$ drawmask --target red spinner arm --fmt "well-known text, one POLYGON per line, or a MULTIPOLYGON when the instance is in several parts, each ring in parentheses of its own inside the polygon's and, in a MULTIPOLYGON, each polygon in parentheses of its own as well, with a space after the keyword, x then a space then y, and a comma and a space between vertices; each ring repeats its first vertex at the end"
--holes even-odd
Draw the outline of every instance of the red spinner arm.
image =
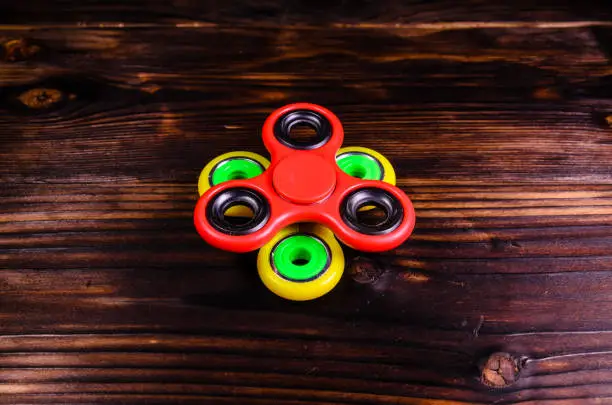
POLYGON ((411 201, 399 188, 380 181, 363 180, 349 176, 336 165, 335 156, 343 141, 343 128, 337 117, 327 109, 313 104, 297 103, 280 108, 269 116, 263 126, 262 135, 263 141, 271 156, 271 164, 265 172, 253 179, 228 181, 213 187, 203 194, 197 204, 194 216, 195 227, 205 241, 218 248, 238 252, 252 251, 261 247, 283 228, 291 224, 301 222, 316 222, 328 226, 343 243, 362 251, 383 251, 395 248, 408 238, 415 226, 415 214, 411 201), (234 205, 248 206, 255 215, 247 222, 240 225, 233 224, 224 218, 224 212, 234 205), (375 225, 362 223, 356 212, 367 205, 375 205, 383 209, 385 217, 375 225), (316 136, 306 142, 296 141, 290 137, 291 129, 297 125, 307 125, 314 129, 316 136))

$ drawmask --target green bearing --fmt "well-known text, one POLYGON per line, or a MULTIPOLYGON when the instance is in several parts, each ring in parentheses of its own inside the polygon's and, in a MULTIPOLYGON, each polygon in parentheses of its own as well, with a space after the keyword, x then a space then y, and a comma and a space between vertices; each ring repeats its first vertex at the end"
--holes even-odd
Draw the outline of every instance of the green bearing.
POLYGON ((221 162, 212 170, 211 175, 210 182, 212 186, 231 180, 248 179, 255 177, 263 173, 265 169, 261 164, 252 159, 239 157, 241 158, 230 158, 221 162))
POLYGON ((373 157, 365 153, 357 152, 348 152, 337 156, 336 161, 341 170, 342 170, 350 176, 366 180, 383 180, 384 174, 381 164, 373 157))
POLYGON ((314 279, 326 270, 330 262, 330 255, 329 250, 323 241, 311 235, 297 234, 283 239, 276 245, 272 251, 272 262, 273 266, 280 276, 291 281, 308 281, 314 279))

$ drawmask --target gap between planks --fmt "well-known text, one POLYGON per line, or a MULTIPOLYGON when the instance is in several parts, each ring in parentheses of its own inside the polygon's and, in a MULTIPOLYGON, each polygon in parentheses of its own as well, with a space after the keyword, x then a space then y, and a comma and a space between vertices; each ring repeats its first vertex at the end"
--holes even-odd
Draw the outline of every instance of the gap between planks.
POLYGON ((179 29, 216 28, 221 29, 225 28, 262 29, 289 28, 299 30, 316 30, 333 28, 337 29, 402 30, 429 30, 433 31, 456 30, 485 29, 513 29, 520 28, 543 29, 568 29, 602 27, 612 27, 612 21, 596 20, 588 20, 584 21, 456 21, 424 23, 334 23, 326 25, 282 24, 266 24, 216 23, 201 21, 188 21, 176 23, 135 23, 113 22, 98 22, 94 23, 78 22, 67 24, 44 24, 24 25, 0 24, 0 31, 25 31, 43 29, 136 29, 175 28, 179 29))

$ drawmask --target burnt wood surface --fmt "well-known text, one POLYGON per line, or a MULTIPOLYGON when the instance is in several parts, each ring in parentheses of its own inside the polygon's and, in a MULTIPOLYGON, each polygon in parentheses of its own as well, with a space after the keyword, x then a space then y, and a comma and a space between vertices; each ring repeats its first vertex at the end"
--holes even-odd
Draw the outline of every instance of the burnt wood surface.
POLYGON ((602 3, 469 1, 386 1, 374 2, 167 2, 15 2, 0 6, 0 360, 0 404, 460 404, 565 404, 612 403, 612 26, 610 7, 602 3), (414 235, 397 250, 369 256, 382 272, 367 284, 347 272, 338 287, 322 299, 303 304, 274 297, 258 280, 253 254, 239 255, 210 248, 199 238, 192 224, 199 170, 217 154, 239 149, 265 153, 258 131, 267 115, 279 106, 299 100, 321 104, 335 112, 345 125, 345 145, 372 147, 388 157, 398 173, 398 185, 413 199, 418 219, 414 235), (496 390, 480 381, 482 361, 497 350, 512 354, 521 370, 515 385, 496 390))

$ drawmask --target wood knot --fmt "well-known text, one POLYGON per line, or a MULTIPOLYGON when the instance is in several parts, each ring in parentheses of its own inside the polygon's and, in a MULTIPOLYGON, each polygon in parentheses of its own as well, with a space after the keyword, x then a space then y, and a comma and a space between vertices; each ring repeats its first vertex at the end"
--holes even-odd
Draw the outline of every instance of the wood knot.
POLYGON ((495 352, 487 358, 481 368, 481 374, 480 379, 481 383, 491 388, 500 389, 509 387, 519 380, 522 365, 518 358, 508 353, 500 352, 495 352))
POLYGON ((24 39, 15 39, 7 41, 3 45, 2 60, 5 62, 13 63, 27 60, 32 58, 32 57, 40 52, 41 48, 39 45, 32 43, 28 40, 24 39))
POLYGON ((22 104, 29 108, 40 110, 49 108, 65 100, 65 96, 64 93, 58 89, 48 88, 35 88, 27 90, 19 95, 17 98, 22 104))
POLYGON ((373 283, 378 280, 383 273, 384 273, 384 269, 373 260, 365 257, 357 256, 352 261, 349 267, 348 272, 351 276, 353 280, 361 284, 366 284, 373 283))

